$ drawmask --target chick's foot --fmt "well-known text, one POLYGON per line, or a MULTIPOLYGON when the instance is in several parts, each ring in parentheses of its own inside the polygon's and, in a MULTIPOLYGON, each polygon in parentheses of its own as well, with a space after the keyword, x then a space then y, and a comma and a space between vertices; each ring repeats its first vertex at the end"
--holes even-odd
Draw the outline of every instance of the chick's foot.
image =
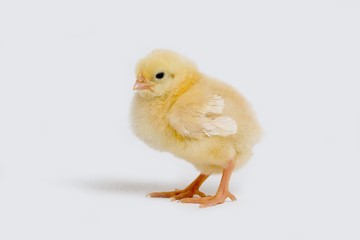
POLYGON ((202 183, 207 179, 209 175, 204 174, 200 174, 190 185, 185 188, 186 189, 180 190, 176 189, 175 191, 163 192, 156 192, 148 194, 147 196, 155 198, 172 198, 173 201, 178 200, 185 198, 191 198, 195 196, 193 195, 197 195, 201 197, 206 197, 206 195, 202 192, 199 189, 202 183))
POLYGON ((185 198, 190 198, 196 195, 200 196, 201 197, 206 197, 206 195, 202 192, 198 190, 190 189, 188 189, 184 188, 186 189, 166 192, 155 192, 148 194, 149 197, 158 198, 170 198, 175 201, 175 200, 179 200, 185 198))
POLYGON ((227 192, 219 193, 218 193, 214 196, 210 196, 198 198, 191 197, 189 198, 184 198, 180 200, 183 203, 191 203, 200 204, 200 208, 203 208, 213 206, 215 205, 224 203, 227 198, 229 197, 232 201, 236 201, 236 197, 228 191, 227 192))

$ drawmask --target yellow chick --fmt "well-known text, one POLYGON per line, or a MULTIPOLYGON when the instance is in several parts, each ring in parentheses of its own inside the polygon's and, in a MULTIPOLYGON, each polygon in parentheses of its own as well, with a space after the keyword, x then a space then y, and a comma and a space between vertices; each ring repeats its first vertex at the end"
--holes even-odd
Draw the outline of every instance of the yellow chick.
POLYGON ((166 151, 193 164, 201 173, 193 182, 184 189, 167 192, 158 192, 150 193, 149 197, 157 197, 170 198, 186 203, 198 203, 202 207, 207 207, 222 203, 229 197, 233 201, 237 199, 229 190, 229 183, 232 172, 242 166, 252 155, 252 149, 255 143, 260 139, 261 131, 254 114, 246 100, 232 87, 224 83, 204 75, 198 71, 196 66, 188 59, 172 51, 166 50, 155 50, 138 63, 136 69, 136 80, 133 89, 137 91, 134 97, 131 116, 135 134, 151 147, 161 151, 166 151), (215 196, 207 196, 199 190, 202 183, 213 173, 222 173, 221 181, 215 196))

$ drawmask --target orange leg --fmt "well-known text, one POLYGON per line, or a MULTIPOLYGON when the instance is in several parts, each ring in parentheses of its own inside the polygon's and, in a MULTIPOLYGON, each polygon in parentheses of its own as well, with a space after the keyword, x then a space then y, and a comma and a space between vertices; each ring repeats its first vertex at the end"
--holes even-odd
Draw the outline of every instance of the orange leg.
POLYGON ((232 194, 229 192, 228 188, 231 175, 234 168, 234 163, 231 159, 231 162, 230 160, 225 168, 224 168, 220 184, 216 193, 215 196, 204 197, 198 198, 191 197, 187 198, 184 198, 180 200, 183 203, 196 203, 201 204, 200 206, 201 208, 208 207, 223 203, 228 197, 233 201, 235 201, 236 197, 232 194))
POLYGON ((200 174, 190 185, 185 188, 186 189, 180 190, 176 189, 175 191, 165 192, 156 192, 148 194, 147 196, 157 198, 172 198, 172 200, 180 200, 180 199, 193 197, 194 195, 198 195, 201 197, 206 197, 206 195, 200 191, 199 190, 199 189, 202 184, 209 176, 209 175, 204 174, 200 174))

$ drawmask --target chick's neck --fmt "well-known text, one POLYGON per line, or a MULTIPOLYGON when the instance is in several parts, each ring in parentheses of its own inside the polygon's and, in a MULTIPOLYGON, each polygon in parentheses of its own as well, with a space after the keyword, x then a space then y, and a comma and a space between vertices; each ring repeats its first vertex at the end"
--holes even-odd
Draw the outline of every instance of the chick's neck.
POLYGON ((165 101, 166 101, 171 104, 169 105, 171 106, 175 103, 178 98, 179 97, 187 91, 194 85, 199 81, 200 76, 198 73, 194 73, 186 76, 184 80, 175 88, 171 91, 163 96, 165 101))

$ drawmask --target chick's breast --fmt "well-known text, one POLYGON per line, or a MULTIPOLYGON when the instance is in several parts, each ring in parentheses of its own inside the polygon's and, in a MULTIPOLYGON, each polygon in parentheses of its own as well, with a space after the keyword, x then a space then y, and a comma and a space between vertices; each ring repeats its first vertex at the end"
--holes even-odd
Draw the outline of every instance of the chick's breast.
POLYGON ((167 140, 171 139, 171 135, 166 118, 167 112, 168 107, 161 102, 155 101, 148 101, 137 94, 134 97, 132 105, 131 121, 133 130, 135 134, 147 144, 151 147, 160 151, 165 151, 168 145, 167 140))

